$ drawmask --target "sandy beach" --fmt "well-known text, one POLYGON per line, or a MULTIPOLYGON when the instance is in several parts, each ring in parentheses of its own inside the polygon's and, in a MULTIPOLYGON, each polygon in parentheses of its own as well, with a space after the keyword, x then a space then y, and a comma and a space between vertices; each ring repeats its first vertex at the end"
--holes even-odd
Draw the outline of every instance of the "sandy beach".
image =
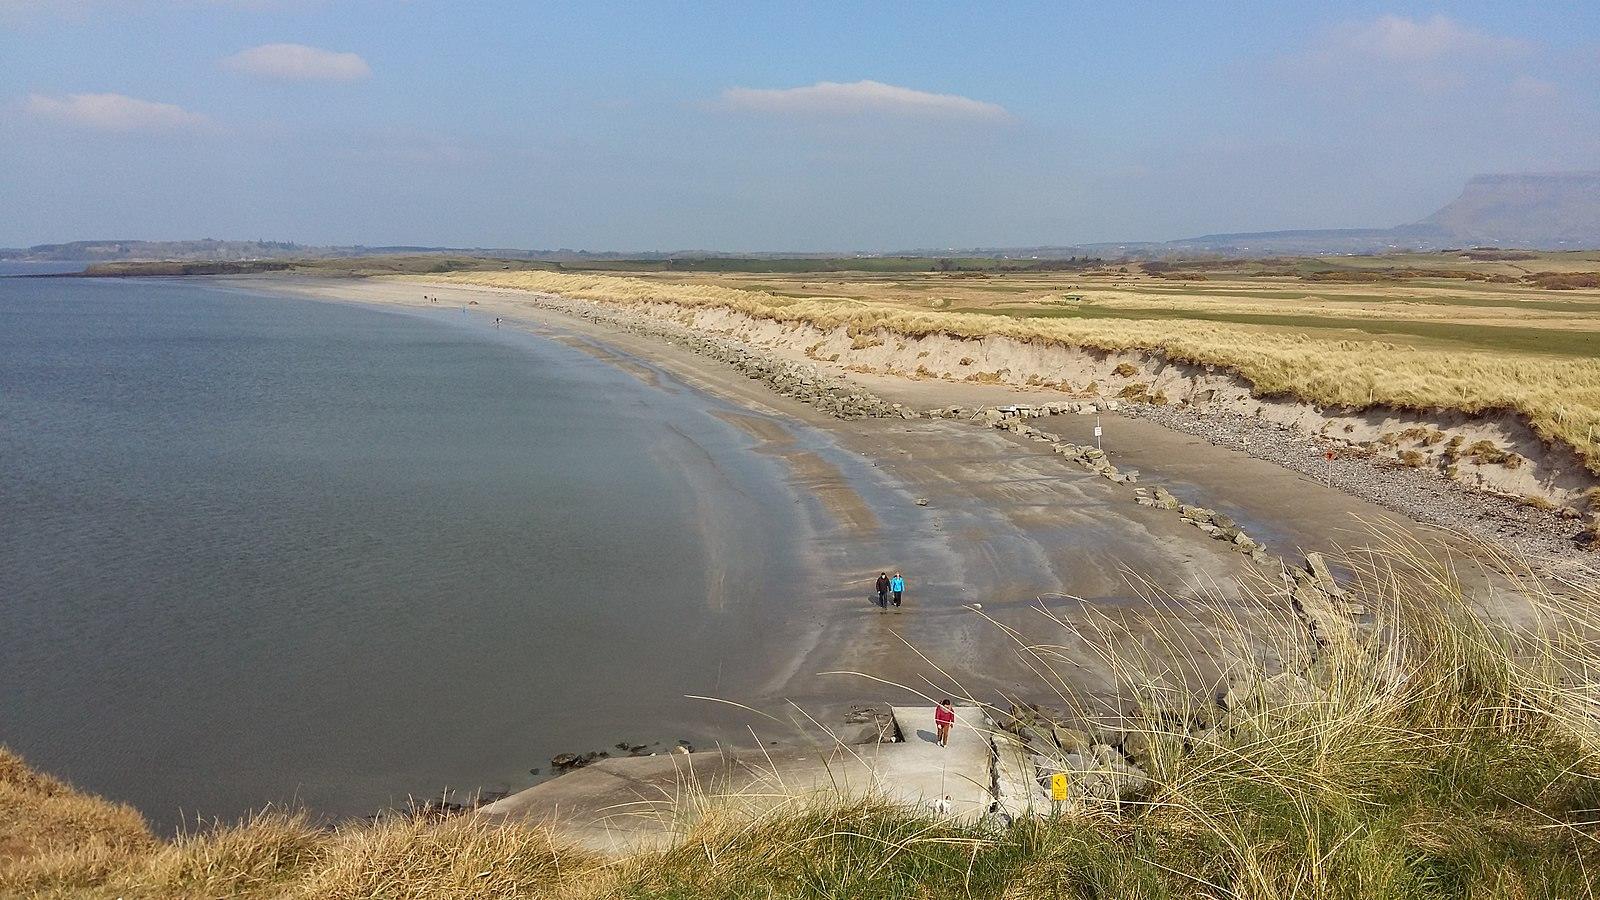
MULTIPOLYGON (((1199 660, 1212 653, 1206 623, 1236 614, 1240 580, 1263 577, 1249 559, 1163 510, 1138 506, 1132 489, 1066 463, 1047 446, 1008 432, 945 419, 835 419, 674 342, 562 312, 527 293, 402 281, 251 278, 240 286, 396 309, 461 308, 463 314, 582 348, 658 389, 701 391, 737 407, 721 416, 748 434, 753 452, 781 461, 812 526, 803 558, 810 561, 811 583, 768 628, 779 654, 755 662, 729 697, 778 718, 795 718, 793 706, 827 724, 853 703, 955 693, 997 701, 1005 697, 1048 701, 1051 693, 1007 629, 1028 641, 1058 646, 1059 669, 1072 693, 1113 703, 1117 680, 1091 648, 1042 612, 1076 623, 1086 616, 1130 623, 1143 622, 1155 597, 1166 615, 1188 620, 1175 641, 1199 660), (881 570, 904 572, 909 583, 906 607, 885 613, 871 601, 872 581, 881 570)), ((1295 559, 1307 551, 1360 546, 1377 523, 1428 539, 1431 530, 1300 474, 1149 422, 1106 413, 1103 443, 1111 458, 1189 503, 1226 512, 1277 555, 1295 559)), ((916 406, 1034 402, 1037 394, 994 386, 921 383, 880 377, 861 380, 883 398, 916 406)), ((1093 416, 1053 416, 1047 426, 1071 440, 1092 442, 1093 416)))

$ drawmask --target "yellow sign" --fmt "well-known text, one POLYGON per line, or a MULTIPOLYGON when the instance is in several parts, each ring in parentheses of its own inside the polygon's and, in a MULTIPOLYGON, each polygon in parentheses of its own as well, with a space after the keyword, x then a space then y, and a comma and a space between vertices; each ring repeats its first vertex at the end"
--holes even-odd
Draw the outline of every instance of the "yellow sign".
POLYGON ((1068 799, 1068 793, 1069 783, 1068 776, 1064 773, 1057 773, 1050 776, 1051 797, 1053 801, 1064 801, 1068 799))

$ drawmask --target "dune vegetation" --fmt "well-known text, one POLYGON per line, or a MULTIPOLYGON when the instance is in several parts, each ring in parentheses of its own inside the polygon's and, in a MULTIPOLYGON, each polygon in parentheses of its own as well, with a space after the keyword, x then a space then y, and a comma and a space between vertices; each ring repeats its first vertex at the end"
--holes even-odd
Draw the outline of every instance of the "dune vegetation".
MULTIPOLYGON (((1285 669, 1226 705, 1175 687, 1184 679, 1160 650, 1117 661, 1126 688, 1144 698, 1121 743, 1139 742, 1149 781, 1137 795, 1120 801, 1080 801, 1049 818, 982 824, 945 821, 868 800, 840 806, 809 799, 751 813, 733 798, 697 797, 683 813, 690 826, 673 849, 610 859, 566 848, 545 829, 465 815, 444 819, 401 817, 322 827, 303 814, 270 810, 246 820, 160 840, 128 808, 77 792, 0 750, 0 897, 627 898, 810 897, 1155 898, 1589 898, 1600 881, 1600 655, 1593 631, 1600 595, 1595 580, 1539 581, 1504 562, 1491 562, 1494 597, 1464 590, 1454 562, 1393 541, 1381 549, 1349 556, 1352 607, 1366 613, 1314 642, 1273 585, 1256 585, 1259 608, 1216 636, 1221 648, 1259 648, 1235 659, 1234 683, 1270 662, 1285 669)), ((1054 633, 1019 647, 1048 672, 1054 633)), ((1093 640, 1109 633, 1079 624, 1073 633, 1093 640)))
POLYGON ((866 335, 880 329, 912 337, 938 334, 970 339, 993 335, 1100 350, 1157 353, 1174 360, 1223 367, 1249 381, 1257 394, 1336 406, 1521 414, 1541 438, 1572 447, 1593 471, 1600 474, 1600 305, 1589 299, 1553 299, 1545 292, 1493 285, 1494 293, 1462 293, 1460 286, 1409 283, 1384 295, 1368 284, 1327 288, 1258 280, 1180 288, 1150 278, 1137 285, 1121 271, 1096 277, 1082 273, 954 279, 929 274, 888 276, 840 275, 828 280, 805 274, 777 284, 772 276, 675 275, 670 278, 546 272, 475 272, 436 276, 451 283, 518 289, 623 305, 657 301, 689 307, 719 307, 758 317, 866 335))

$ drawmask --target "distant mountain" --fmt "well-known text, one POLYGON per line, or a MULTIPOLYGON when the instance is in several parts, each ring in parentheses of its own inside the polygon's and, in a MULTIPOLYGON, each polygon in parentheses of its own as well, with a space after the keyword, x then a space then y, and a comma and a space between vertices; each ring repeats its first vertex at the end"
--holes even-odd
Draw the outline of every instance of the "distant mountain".
POLYGON ((1552 174, 1506 174, 1477 176, 1468 183, 1460 197, 1421 222, 1420 226, 1435 227, 1459 242, 1517 248, 1564 249, 1600 247, 1600 172, 1552 174))
POLYGON ((296 258, 348 258, 403 254, 448 254, 498 258, 560 261, 583 259, 644 259, 665 258, 671 254, 643 253, 590 252, 571 250, 525 250, 494 248, 459 248, 416 246, 319 246, 277 241, 228 241, 204 239, 183 241, 101 240, 40 245, 17 249, 0 249, 0 260, 23 262, 67 261, 76 262, 167 261, 239 261, 296 258))
POLYGON ((1426 251, 1468 246, 1532 249, 1600 249, 1600 172, 1585 173, 1480 175, 1470 180, 1458 198, 1418 223, 1383 229, 1300 230, 1209 235, 1159 244, 1164 252, 1202 252, 1249 256, 1262 255, 1357 254, 1409 250, 1426 251))
POLYGON ((231 260, 272 259, 310 255, 315 248, 293 243, 258 241, 224 241, 208 239, 185 241, 100 240, 40 245, 21 249, 0 250, 0 260, 30 262, 65 261, 189 260, 231 260))
POLYGON ((1600 172, 1592 173, 1482 175, 1471 179, 1457 199, 1420 222, 1388 228, 1290 230, 1212 234, 1162 242, 1110 242, 1068 246, 917 251, 916 255, 1053 259, 1076 256, 1146 258, 1194 255, 1249 257, 1348 254, 1356 255, 1406 251, 1429 251, 1477 246, 1523 249, 1600 249, 1600 172))
POLYGON ((968 257, 1025 259, 1150 258, 1198 254, 1247 257, 1426 251, 1475 246, 1527 249, 1600 249, 1600 172, 1581 173, 1480 175, 1470 180, 1458 198, 1420 222, 1389 228, 1294 230, 1214 234, 1163 242, 1132 242, 1010 248, 925 249, 887 252, 847 253, 685 251, 636 253, 401 246, 315 246, 273 241, 83 241, 0 251, 0 260, 31 262, 60 261, 235 261, 295 258, 335 258, 406 254, 444 254, 541 261, 707 259, 792 259, 902 256, 923 258, 968 257))

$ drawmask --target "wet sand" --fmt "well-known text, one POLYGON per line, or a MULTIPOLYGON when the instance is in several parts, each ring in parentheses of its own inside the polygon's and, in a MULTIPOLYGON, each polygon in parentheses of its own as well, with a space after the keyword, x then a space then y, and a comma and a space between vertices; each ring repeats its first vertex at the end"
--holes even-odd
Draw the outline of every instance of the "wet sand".
MULTIPOLYGON (((909 700, 955 692, 992 701, 1007 696, 1049 701, 1053 692, 1006 628, 1028 640, 1060 646, 1053 667, 1065 686, 1084 697, 1111 698, 1117 678, 1084 640, 1042 614, 1043 609, 1079 621, 1085 608, 1113 620, 1134 621, 1150 610, 1149 595, 1171 598, 1164 612, 1187 621, 1161 638, 1200 658, 1215 651, 1214 622, 1238 612, 1239 580, 1261 577, 1246 559, 1165 511, 1136 506, 1131 490, 1064 463, 1039 442, 953 420, 836 420, 669 341, 542 308, 526 293, 394 281, 241 278, 248 288, 398 308, 462 308, 468 315, 577 346, 662 390, 697 390, 737 408, 718 415, 750 436, 754 452, 783 462, 787 480, 811 527, 801 552, 810 586, 773 615, 761 643, 778 650, 755 660, 740 647, 728 647, 729 668, 745 681, 728 697, 784 719, 791 703, 826 722, 851 702, 909 700), (903 571, 909 584, 904 608, 883 612, 872 601, 872 581, 882 571, 903 571)), ((1360 542, 1366 521, 1386 521, 1419 533, 1421 528, 1363 501, 1245 455, 1146 423, 1119 418, 1107 428, 1107 445, 1117 462, 1193 501, 1229 512, 1280 555, 1360 542)), ((878 378, 857 380, 887 398, 922 406, 1006 402, 1019 392, 878 378)), ((1067 415, 1044 425, 1080 441, 1093 419, 1067 415)), ((765 736, 779 727, 750 715, 765 736)))

